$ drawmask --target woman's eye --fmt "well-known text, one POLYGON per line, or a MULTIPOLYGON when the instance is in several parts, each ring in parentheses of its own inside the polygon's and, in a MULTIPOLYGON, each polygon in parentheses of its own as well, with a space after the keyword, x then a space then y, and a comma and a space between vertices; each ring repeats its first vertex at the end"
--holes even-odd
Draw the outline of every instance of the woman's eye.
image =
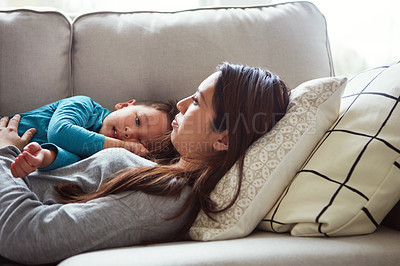
POLYGON ((141 123, 140 120, 141 119, 137 116, 136 115, 135 122, 136 126, 139 127, 141 123))
POLYGON ((194 105, 198 105, 199 104, 197 99, 194 97, 192 97, 193 103, 194 105))

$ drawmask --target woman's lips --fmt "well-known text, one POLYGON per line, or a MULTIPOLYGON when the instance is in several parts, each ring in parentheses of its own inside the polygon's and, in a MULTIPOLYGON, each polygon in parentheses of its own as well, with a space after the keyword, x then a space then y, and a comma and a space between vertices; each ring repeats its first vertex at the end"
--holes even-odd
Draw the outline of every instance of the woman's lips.
POLYGON ((177 120, 175 116, 175 119, 172 121, 171 126, 174 127, 178 127, 179 126, 177 120))

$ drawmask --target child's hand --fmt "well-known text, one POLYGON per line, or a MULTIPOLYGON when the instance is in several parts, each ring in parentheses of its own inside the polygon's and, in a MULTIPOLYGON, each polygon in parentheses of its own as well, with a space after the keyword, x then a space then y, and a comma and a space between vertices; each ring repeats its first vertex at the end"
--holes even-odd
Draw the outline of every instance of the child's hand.
POLYGON ((33 142, 27 145, 11 165, 11 172, 14 177, 23 177, 37 170, 42 164, 45 158, 45 150, 40 147, 39 143, 33 142))
POLYGON ((108 137, 105 137, 105 141, 103 147, 103 149, 111 148, 115 147, 124 148, 140 156, 144 156, 144 155, 148 154, 148 151, 143 144, 135 142, 129 141, 125 141, 108 137))
POLYGON ((144 155, 148 154, 148 151, 143 144, 139 143, 133 142, 124 141, 124 145, 123 147, 128 150, 140 156, 144 156, 144 155))

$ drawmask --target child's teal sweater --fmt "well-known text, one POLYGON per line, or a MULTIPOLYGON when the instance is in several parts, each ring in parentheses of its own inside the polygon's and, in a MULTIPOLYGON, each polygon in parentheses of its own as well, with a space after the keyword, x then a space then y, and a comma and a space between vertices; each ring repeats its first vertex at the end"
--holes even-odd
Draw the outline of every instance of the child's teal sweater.
POLYGON ((63 99, 28 112, 20 114, 21 118, 18 129, 19 136, 22 136, 25 131, 31 128, 37 128, 37 133, 31 141, 40 143, 43 148, 57 150, 57 155, 55 160, 49 167, 40 170, 50 170, 71 164, 102 150, 106 137, 98 133, 104 119, 111 112, 86 96, 74 96, 74 97, 63 99))

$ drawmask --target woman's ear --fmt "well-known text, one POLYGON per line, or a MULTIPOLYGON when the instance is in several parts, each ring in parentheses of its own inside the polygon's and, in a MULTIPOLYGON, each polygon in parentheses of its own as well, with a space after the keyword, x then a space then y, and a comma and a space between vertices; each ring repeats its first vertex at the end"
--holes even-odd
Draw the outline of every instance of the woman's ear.
POLYGON ((133 99, 127 102, 117 103, 115 106, 115 110, 117 110, 121 109, 130 105, 133 105, 137 102, 135 101, 137 100, 133 99))
POLYGON ((213 144, 213 148, 218 151, 225 151, 227 150, 229 145, 229 140, 228 133, 226 130, 221 133, 218 134, 218 138, 217 139, 213 144))

